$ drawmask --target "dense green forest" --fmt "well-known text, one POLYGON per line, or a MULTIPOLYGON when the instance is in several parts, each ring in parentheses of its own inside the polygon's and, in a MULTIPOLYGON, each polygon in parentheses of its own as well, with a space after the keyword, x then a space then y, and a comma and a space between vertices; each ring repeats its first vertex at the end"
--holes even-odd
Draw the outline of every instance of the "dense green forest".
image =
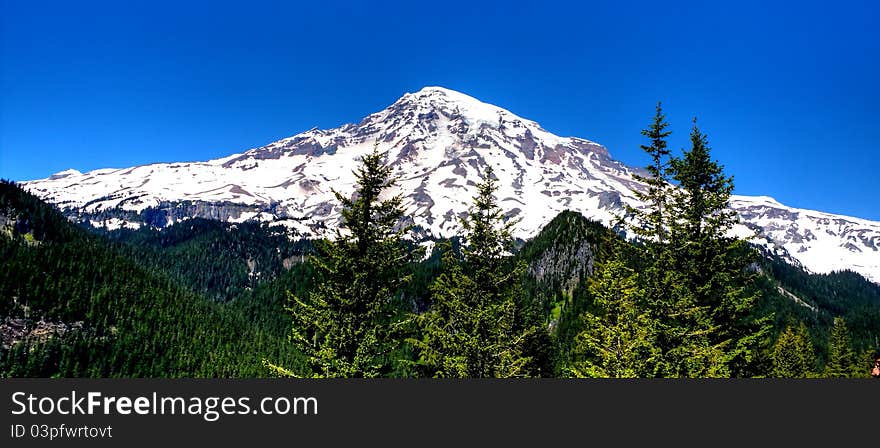
MULTIPOLYGON (((268 356, 279 357, 295 365, 301 362, 299 353, 284 341, 279 306, 272 310, 272 291, 268 284, 247 291, 243 283, 241 296, 260 297, 247 304, 221 304, 199 293, 202 275, 198 267, 177 265, 191 259, 187 254, 158 263, 151 248, 136 254, 133 247, 120 244, 72 225, 55 210, 13 184, 4 182, 0 186, 0 213, 3 236, 0 240, 0 290, 3 337, 0 370, 4 376, 189 377, 264 376, 261 359, 268 356)), ((285 280, 291 287, 298 277, 307 277, 307 267, 299 266, 285 273, 285 280)), ((228 286, 221 281, 210 285, 216 289, 211 296, 227 291, 228 286)), ((224 279, 227 274, 216 272, 217 279, 224 279)), ((217 258, 235 255, 214 253, 217 258)))
POLYGON ((430 253, 410 239, 412 228, 402 227, 401 198, 382 195, 396 182, 378 151, 362 159, 356 195, 336 193, 343 208, 343 227, 333 240, 304 241, 265 223, 232 224, 200 219, 185 220, 167 228, 108 231, 75 226, 53 208, 9 181, 0 184, 0 377, 253 377, 258 376, 353 377, 868 377, 871 351, 880 344, 880 287, 853 272, 813 275, 726 233, 736 218, 725 209, 733 181, 711 157, 707 137, 694 123, 690 148, 676 157, 666 148, 667 126, 659 104, 643 148, 653 159, 641 180, 649 186, 640 198, 651 207, 628 211, 613 230, 571 211, 561 213, 530 241, 513 240, 515 222, 505 219, 495 196, 498 178, 488 169, 456 239, 432 241, 430 253))

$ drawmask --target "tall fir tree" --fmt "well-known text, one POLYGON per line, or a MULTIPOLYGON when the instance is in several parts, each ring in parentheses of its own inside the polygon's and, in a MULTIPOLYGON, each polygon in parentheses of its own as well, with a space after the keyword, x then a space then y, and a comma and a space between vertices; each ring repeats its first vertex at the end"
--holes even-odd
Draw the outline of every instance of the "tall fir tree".
POLYGON ((535 327, 523 328, 518 321, 518 307, 524 264, 516 262, 509 252, 513 249, 512 222, 506 222, 495 197, 497 182, 491 169, 487 167, 472 206, 463 220, 464 240, 461 250, 462 261, 458 262, 452 250, 448 249, 444 255, 444 270, 431 286, 432 302, 430 310, 416 317, 422 338, 412 341, 419 354, 419 362, 428 375, 439 377, 465 377, 472 378, 529 376, 528 366, 531 360, 525 353, 524 346, 532 332, 538 331, 535 327))
POLYGON ((672 377, 689 376, 726 376, 726 371, 720 360, 722 347, 711 343, 708 335, 717 330, 706 306, 700 303, 687 287, 687 273, 675 268, 678 254, 675 250, 674 230, 679 211, 675 209, 676 189, 670 182, 670 176, 675 174, 673 163, 666 139, 671 133, 659 102, 652 122, 641 134, 649 139, 649 144, 640 146, 651 158, 651 163, 646 168, 649 176, 635 176, 648 187, 645 191, 636 193, 638 199, 647 205, 644 209, 626 207, 630 220, 626 221, 628 230, 642 240, 646 257, 639 279, 641 298, 639 305, 647 310, 649 318, 655 328, 655 344, 659 353, 652 362, 650 376, 672 377))
POLYGON ((724 175, 723 167, 711 159, 708 140, 695 124, 690 135, 691 147, 679 158, 671 157, 665 140, 670 134, 659 103, 653 121, 642 133, 650 142, 642 147, 653 161, 646 169, 650 176, 637 176, 648 187, 637 196, 647 206, 643 209, 628 207, 628 229, 643 241, 646 254, 639 280, 642 290, 643 302, 657 326, 656 343, 660 352, 652 374, 659 376, 739 376, 749 374, 759 352, 767 345, 770 322, 769 316, 755 316, 752 312, 757 296, 752 287, 753 276, 747 267, 755 260, 755 253, 744 240, 728 237, 729 232, 737 221, 736 214, 727 207, 733 187, 732 178, 724 175))
MULTIPOLYGON (((384 194, 395 185, 392 169, 384 163, 385 155, 374 148, 372 153, 365 155, 355 173, 357 186, 353 199, 334 191, 342 207, 342 222, 334 240, 323 242, 317 246, 318 252, 311 260, 316 270, 316 288, 305 297, 290 295, 291 303, 288 309, 294 321, 291 339, 308 359, 311 370, 304 376, 317 377, 376 377, 390 374, 396 361, 394 354, 401 346, 397 330, 403 314, 397 291, 410 279, 403 269, 412 258, 401 240, 409 229, 398 226, 403 213, 400 195, 382 199, 384 194)), ((270 368, 280 375, 295 375, 290 370, 269 364, 270 368)))
POLYGON ((645 169, 649 176, 635 175, 636 179, 646 185, 645 191, 635 190, 636 197, 645 204, 645 208, 626 207, 627 217, 617 217, 630 233, 640 239, 644 246, 645 257, 642 270, 638 276, 640 299, 636 305, 647 310, 655 327, 655 343, 661 355, 654 360, 650 376, 678 376, 668 354, 687 335, 687 329, 677 325, 670 316, 678 315, 680 311, 672 293, 679 282, 676 273, 670 270, 671 256, 668 239, 668 231, 670 216, 668 208, 672 187, 669 183, 670 161, 667 139, 671 132, 660 102, 658 102, 652 123, 640 133, 649 139, 649 144, 639 146, 651 157, 651 162, 645 169))
POLYGON ((850 335, 845 320, 841 317, 835 317, 833 323, 829 336, 828 347, 828 356, 824 370, 824 376, 828 378, 847 378, 859 375, 858 364, 854 350, 852 348, 850 335))
POLYGON ((668 124, 660 102, 656 106, 656 113, 650 126, 640 132, 651 141, 647 146, 643 144, 639 147, 651 157, 651 163, 645 167, 648 177, 635 173, 634 178, 647 186, 646 191, 635 190, 634 194, 640 201, 649 205, 645 210, 627 205, 627 214, 631 216, 633 220, 630 230, 644 240, 656 243, 649 246, 649 250, 661 247, 666 240, 667 225, 666 210, 670 190, 669 177, 670 168, 669 163, 670 154, 667 139, 672 132, 667 130, 668 124))
POLYGON ((792 326, 787 327, 779 336, 772 349, 771 356, 773 366, 771 376, 779 378, 807 378, 815 376, 816 359, 815 350, 806 326, 801 322, 796 327, 792 326))
MULTIPOLYGON (((758 256, 745 240, 728 235, 738 220, 736 213, 727 206, 733 187, 733 178, 724 174, 723 167, 711 158, 707 136, 699 130, 695 120, 690 136, 691 149, 684 151, 682 158, 673 158, 670 164, 672 177, 679 185, 671 193, 669 229, 670 268, 675 272, 678 308, 691 310, 684 322, 693 336, 688 337, 687 345, 696 344, 695 353, 701 353, 703 366, 689 372, 704 375, 740 376, 745 374, 765 343, 771 326, 769 316, 756 316, 753 311, 758 295, 753 283, 755 274, 748 268, 758 256)), ((684 349, 691 368, 695 367, 693 359, 684 349)))

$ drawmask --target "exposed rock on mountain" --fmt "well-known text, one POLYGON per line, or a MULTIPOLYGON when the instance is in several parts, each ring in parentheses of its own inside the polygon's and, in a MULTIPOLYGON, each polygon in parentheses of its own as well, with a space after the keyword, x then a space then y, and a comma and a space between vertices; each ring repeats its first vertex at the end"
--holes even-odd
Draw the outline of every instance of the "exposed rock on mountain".
MULTIPOLYGON (((509 217, 519 220, 516 237, 531 238, 558 213, 569 208, 608 225, 627 205, 640 206, 633 192, 644 187, 632 177, 639 171, 614 160, 604 146, 581 138, 555 136, 532 121, 460 93, 439 87, 429 87, 406 94, 389 107, 366 117, 361 122, 327 130, 312 129, 289 138, 220 159, 190 163, 162 163, 119 169, 100 169, 83 174, 71 169, 44 179, 23 183, 27 189, 60 207, 70 218, 109 228, 165 225, 195 216, 236 222, 253 219, 276 222, 306 236, 324 236, 339 223, 340 211, 332 191, 353 192, 353 171, 360 157, 378 144, 399 176, 407 211, 425 236, 450 236, 459 230, 458 218, 467 208, 484 168, 490 165, 500 180, 499 201, 509 217)), ((744 236, 757 234, 755 241, 815 272, 850 269, 880 283, 880 223, 849 217, 787 207, 768 197, 735 196, 730 202, 744 222, 736 231, 744 236)))

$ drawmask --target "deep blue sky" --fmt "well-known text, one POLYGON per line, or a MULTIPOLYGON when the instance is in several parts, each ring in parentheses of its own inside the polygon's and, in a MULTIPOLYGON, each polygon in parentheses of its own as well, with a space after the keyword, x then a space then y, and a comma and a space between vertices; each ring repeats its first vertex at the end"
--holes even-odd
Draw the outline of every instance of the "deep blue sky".
POLYGON ((0 0, 0 177, 21 180, 41 178, 66 168, 85 170, 167 161, 203 160, 244 150, 315 127, 328 128, 357 120, 388 105, 404 93, 432 84, 458 90, 536 121, 552 133, 584 137, 607 145, 613 156, 633 166, 648 163, 638 147, 656 101, 662 100, 673 128, 672 147, 685 146, 691 117, 697 115, 717 157, 735 177, 737 194, 769 194, 786 204, 880 220, 880 5, 879 1, 593 2, 359 2, 193 2, 165 1, 59 2, 0 0))

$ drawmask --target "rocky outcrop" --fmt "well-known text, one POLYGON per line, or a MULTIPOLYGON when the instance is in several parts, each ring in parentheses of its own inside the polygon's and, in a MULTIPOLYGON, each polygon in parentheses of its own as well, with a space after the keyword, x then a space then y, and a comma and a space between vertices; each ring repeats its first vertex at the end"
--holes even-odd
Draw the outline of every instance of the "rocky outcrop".
POLYGON ((42 343, 53 337, 62 337, 71 332, 83 330, 83 322, 81 321, 70 323, 48 321, 41 319, 36 321, 24 318, 15 318, 7 316, 0 324, 0 345, 4 349, 8 349, 19 342, 32 343, 42 343))

